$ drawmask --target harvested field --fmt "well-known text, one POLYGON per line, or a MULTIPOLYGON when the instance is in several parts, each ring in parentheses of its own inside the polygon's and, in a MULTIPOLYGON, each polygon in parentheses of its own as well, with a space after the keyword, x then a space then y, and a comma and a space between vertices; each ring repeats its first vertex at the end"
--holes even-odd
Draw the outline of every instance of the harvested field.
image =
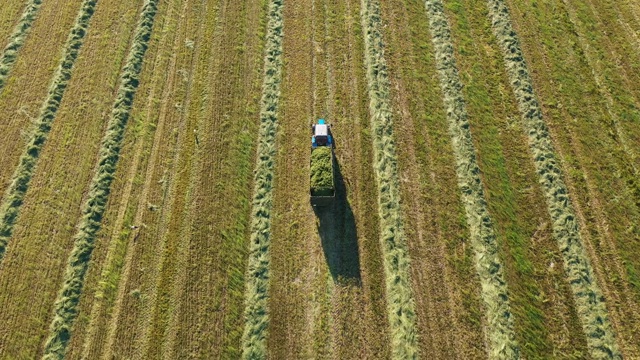
POLYGON ((51 324, 43 358, 64 358, 72 327, 78 313, 77 308, 84 285, 85 278, 95 244, 96 234, 100 229, 119 157, 124 132, 139 83, 139 77, 143 61, 148 45, 157 9, 157 1, 149 0, 144 5, 119 82, 119 87, 98 155, 98 165, 90 186, 90 190, 86 201, 83 205, 78 230, 74 237, 74 247, 69 258, 62 288, 55 303, 55 314, 51 324))
MULTIPOLYGON (((23 45, 40 8, 42 1, 40 0, 31 0, 33 1, 28 1, 19 20, 10 36, 7 44, 0 55, 0 91, 6 82, 7 78, 17 59, 19 50, 23 45)), ((3 16, 11 15, 12 10, 11 3, 10 6, 3 7, 3 16)), ((0 39, 4 39, 4 34, 0 31, 0 39)), ((10 20, 6 23, 11 23, 10 20)), ((4 19, 9 20, 12 18, 4 19)))
MULTIPOLYGON (((33 129, 26 129, 28 138, 27 143, 23 150, 9 183, 5 191, 5 195, 0 203, 0 262, 4 256, 7 244, 13 232, 13 227, 19 214, 39 157, 51 129, 52 123, 56 116, 70 78, 89 23, 95 9, 95 1, 86 1, 82 4, 64 47, 63 55, 51 80, 49 90, 40 108, 38 115, 33 120, 33 129)), ((20 142, 13 142, 15 148, 20 148, 20 142)))
POLYGON ((17 26, 23 18, 28 6, 32 3, 36 2, 40 2, 40 0, 26 0, 24 1, 12 1, 3 4, 2 9, 0 9, 0 39, 3 47, 9 43, 12 36, 17 33, 17 26))
POLYGON ((543 120, 542 114, 524 58, 516 35, 512 28, 510 15, 504 2, 499 1, 488 1, 489 13, 495 35, 502 50, 506 67, 523 119, 522 126, 527 134, 537 172, 540 178, 539 182, 543 189, 552 223, 553 234, 557 241, 563 257, 567 279, 570 283, 576 305, 576 310, 586 336, 590 355, 596 358, 610 357, 615 358, 620 357, 603 296, 595 278, 581 238, 574 208, 568 196, 568 190, 563 180, 563 176, 556 160, 557 156, 546 125, 543 120))
POLYGON ((101 359, 271 358, 276 359, 515 359, 638 358, 640 330, 640 130, 640 6, 631 1, 417 0, 136 0, 6 0, 0 11, 0 309, 0 358, 101 359), (311 149, 311 125, 323 117, 330 125, 336 147, 311 149), (312 205, 310 195, 334 194, 330 203, 312 205))
POLYGON ((456 55, 465 86, 463 90, 466 99, 473 99, 466 104, 471 119, 476 119, 471 129, 479 153, 483 154, 480 165, 489 201, 489 210, 494 220, 498 242, 502 244, 502 251, 509 288, 516 338, 519 344, 527 344, 519 349, 524 357, 552 356, 554 350, 556 354, 577 354, 584 350, 583 338, 574 336, 579 330, 572 299, 568 294, 568 288, 563 282, 563 273, 561 267, 546 269, 549 265, 559 262, 560 254, 549 230, 544 209, 524 206, 527 202, 544 203, 541 192, 536 190, 536 178, 532 160, 527 147, 524 132, 511 124, 519 117, 516 101, 510 94, 498 91, 501 87, 508 88, 509 84, 500 53, 483 52, 478 43, 496 44, 487 17, 487 9, 469 7, 469 3, 452 1, 447 3, 446 12, 454 30, 458 34, 456 46, 457 54, 468 54, 464 56, 456 55), (545 298, 554 298, 553 304, 545 304, 545 298), (542 269, 547 271, 544 276, 540 275, 542 269))
MULTIPOLYGON (((53 302, 63 281, 65 259, 69 257, 73 242, 74 227, 79 218, 85 191, 96 163, 100 139, 105 129, 106 119, 102 114, 109 112, 114 100, 114 92, 121 66, 112 59, 124 60, 130 37, 130 31, 135 25, 135 15, 139 9, 138 5, 127 2, 108 8, 95 7, 96 3, 84 2, 75 26, 86 27, 87 31, 78 29, 75 34, 86 33, 83 37, 70 36, 59 69, 53 79, 49 94, 43 101, 41 125, 34 134, 42 130, 34 144, 40 148, 24 172, 31 177, 28 190, 21 188, 24 198, 18 202, 20 214, 14 228, 0 270, 0 282, 3 289, 2 305, 5 310, 2 314, 6 328, 2 328, 0 347, 9 354, 32 358, 42 353, 42 346, 47 334, 45 322, 51 322, 53 315, 53 302), (109 47, 104 46, 104 33, 121 28, 119 42, 109 47), (11 324, 20 324, 18 331, 12 330, 11 324), (73 162, 76 167, 70 168, 67 162, 73 162), (97 82, 96 76, 106 82, 97 82), (39 140, 48 137, 47 141, 39 140)), ((14 193, 6 192, 3 203, 14 193)), ((33 156, 34 152, 30 151, 24 155, 33 156)))
POLYGON ((476 266, 482 287, 481 295, 486 309, 487 327, 485 336, 490 344, 489 354, 491 358, 511 359, 519 357, 519 348, 515 338, 513 326, 513 319, 509 297, 492 218, 488 212, 487 203, 484 193, 484 186, 479 175, 480 171, 476 158, 476 152, 469 129, 468 115, 459 74, 453 50, 450 25, 445 16, 442 1, 425 1, 435 53, 436 65, 439 75, 456 162, 456 171, 470 231, 472 245, 474 249, 476 266))

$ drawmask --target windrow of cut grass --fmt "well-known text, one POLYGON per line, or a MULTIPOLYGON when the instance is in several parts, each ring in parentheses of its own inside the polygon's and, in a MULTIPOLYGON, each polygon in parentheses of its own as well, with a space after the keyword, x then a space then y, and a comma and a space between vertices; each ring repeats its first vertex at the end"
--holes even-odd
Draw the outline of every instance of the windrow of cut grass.
POLYGON ((119 87, 106 132, 101 145, 97 169, 91 184, 87 201, 83 206, 82 217, 78 226, 78 231, 74 237, 74 247, 69 259, 62 289, 55 303, 55 314, 50 327, 50 334, 45 345, 44 359, 63 359, 70 336, 73 323, 78 314, 77 309, 94 245, 96 234, 99 230, 108 199, 118 160, 123 138, 131 107, 139 82, 139 76, 153 27, 158 0, 148 0, 144 5, 127 60, 123 69, 119 87))
POLYGON ((502 50, 506 68, 523 120, 523 125, 528 137, 535 164, 551 218, 554 236, 558 242, 564 260, 566 276, 574 296, 578 315, 587 339, 587 345, 592 357, 600 359, 617 359, 621 358, 606 307, 605 300, 599 287, 582 241, 575 211, 571 202, 547 127, 544 121, 517 35, 512 27, 510 15, 506 4, 500 0, 488 0, 487 4, 494 33, 502 50))
POLYGON ((474 146, 471 135, 466 107, 462 92, 462 86, 455 59, 450 27, 444 12, 442 1, 436 0, 427 0, 425 5, 429 20, 435 52, 436 64, 438 71, 449 123, 449 128, 457 165, 456 171, 471 235, 471 243, 476 254, 476 267, 482 286, 482 296, 486 309, 487 327, 486 336, 490 345, 490 358, 503 359, 514 359, 519 357, 519 349, 515 337, 512 312, 510 306, 507 285, 505 281, 504 271, 493 223, 488 210, 474 146))
POLYGON ((389 88, 389 82, 384 55, 384 45, 381 30, 382 22, 379 2, 375 0, 361 0, 361 18, 365 41, 365 60, 367 72, 370 117, 373 139, 374 166, 378 188, 378 202, 381 233, 380 237, 385 268, 387 304, 391 335, 391 352, 393 358, 403 359, 418 358, 415 304, 411 286, 409 267, 410 263, 400 205, 400 191, 397 160, 393 130, 393 120, 389 88))
POLYGON ((76 23, 72 29, 66 43, 63 58, 56 71, 49 89, 47 97, 42 106, 24 153, 22 154, 9 186, 0 204, 0 263, 3 258, 22 204, 30 182, 36 167, 39 156, 50 131, 66 89, 68 83, 72 75, 73 67, 77 58, 98 0, 85 0, 76 19, 76 23))
POLYGON ((266 32, 264 74, 264 79, 260 110, 260 124, 258 137, 257 156, 254 177, 254 190, 252 202, 250 229, 250 244, 245 295, 245 326, 242 338, 242 355, 244 359, 266 358, 267 354, 266 343, 269 319, 267 308, 269 285, 269 252, 271 223, 272 195, 276 150, 277 114, 280 95, 280 85, 282 78, 283 4, 283 0, 272 0, 269 5, 267 16, 268 20, 266 32))
POLYGON ((36 17, 42 3, 42 0, 32 0, 28 2, 20 20, 10 37, 9 42, 3 50, 2 55, 0 55, 0 91, 1 91, 11 70, 17 59, 18 53, 24 42, 31 28, 31 26, 36 17))

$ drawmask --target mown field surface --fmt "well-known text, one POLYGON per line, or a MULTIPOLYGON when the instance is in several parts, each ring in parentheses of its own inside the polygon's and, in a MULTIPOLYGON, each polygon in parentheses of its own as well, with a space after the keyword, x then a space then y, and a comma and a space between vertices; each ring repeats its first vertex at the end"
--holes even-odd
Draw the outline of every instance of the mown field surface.
POLYGON ((640 69, 640 5, 634 1, 522 0, 135 0, 5 0, 0 13, 0 359, 309 359, 640 359, 640 69), (327 207, 312 207, 310 201, 311 125, 321 117, 333 126, 336 199, 327 207))

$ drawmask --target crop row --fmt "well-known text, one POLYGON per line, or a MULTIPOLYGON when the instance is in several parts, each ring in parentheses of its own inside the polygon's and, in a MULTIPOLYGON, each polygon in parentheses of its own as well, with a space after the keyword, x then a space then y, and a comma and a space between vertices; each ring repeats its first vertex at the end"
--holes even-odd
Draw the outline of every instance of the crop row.
POLYGON ((607 311, 604 298, 596 282, 593 270, 582 242, 575 211, 570 200, 567 188, 564 182, 547 126, 542 117, 542 112, 534 91, 532 81, 516 34, 512 26, 508 9, 503 0, 488 0, 487 4, 494 34, 499 42, 504 57, 506 69, 522 115, 524 127, 528 137, 536 168, 553 224, 553 233, 558 243, 564 260, 566 276, 574 296, 578 315, 587 338, 587 344, 593 358, 621 358, 607 311))
POLYGON ((105 135, 102 140, 96 172, 91 183, 87 201, 83 206, 81 219, 78 225, 78 230, 74 238, 74 247, 69 259, 62 288, 55 303, 55 313, 50 328, 50 333, 45 346, 44 359, 63 359, 71 333, 73 323, 77 315, 77 306, 80 300, 85 277, 90 261, 97 233, 101 226, 101 220, 105 210, 116 169, 123 138, 130 111, 139 83, 139 76, 153 27, 158 0, 147 0, 143 8, 123 71, 105 135))
POLYGON ((370 120, 373 132, 374 165, 378 188, 378 201, 381 233, 380 238, 384 260, 388 315, 391 329, 391 346, 393 358, 409 359, 418 357, 415 303, 412 292, 409 269, 410 265, 400 205, 400 191, 397 160, 393 131, 392 109, 390 104, 389 83, 386 61, 384 57, 384 46, 381 30, 380 6, 378 0, 362 0, 361 20, 365 37, 365 59, 367 71, 367 86, 369 97, 370 120))
POLYGON ((98 0, 85 0, 82 5, 79 14, 67 40, 62 60, 56 71, 49 89, 47 97, 42 106, 33 131, 30 135, 29 141, 20 159, 9 186, 0 205, 0 263, 3 258, 22 204, 37 163, 40 153, 46 141, 57 112, 72 74, 73 66, 78 56, 85 35, 98 0))
POLYGON ((252 203, 250 231, 250 244, 245 294, 245 326, 242 338, 243 359, 266 358, 267 353, 266 344, 267 331, 269 319, 267 309, 269 282, 269 269, 270 259, 269 254, 271 223, 271 214, 273 198, 272 194, 276 151, 277 114, 280 96, 280 85, 282 78, 283 0, 272 0, 269 5, 265 50, 264 79, 260 109, 260 124, 258 137, 257 156, 254 177, 254 189, 252 203))
POLYGON ((12 33, 8 44, 4 49, 0 58, 0 90, 2 89, 11 70, 17 59, 18 52, 24 43, 32 24, 36 17, 42 3, 42 0, 32 0, 28 2, 19 22, 12 33))
POLYGON ((468 121, 468 115, 462 92, 462 86, 455 59, 450 27, 445 15, 442 0, 427 0, 425 5, 429 18, 429 24, 435 51, 436 66, 439 75, 456 162, 456 170, 471 236, 471 243, 475 252, 476 266, 482 287, 481 295, 486 308, 487 326, 486 335, 489 340, 491 358, 516 359, 519 355, 519 349, 515 337, 513 321, 505 279, 493 223, 488 210, 468 121))

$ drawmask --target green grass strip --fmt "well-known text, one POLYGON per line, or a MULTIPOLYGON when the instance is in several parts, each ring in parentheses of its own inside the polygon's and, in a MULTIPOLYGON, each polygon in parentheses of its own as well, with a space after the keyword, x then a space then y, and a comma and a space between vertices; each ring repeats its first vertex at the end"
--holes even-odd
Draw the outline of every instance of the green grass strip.
POLYGON ((435 51, 436 64, 440 80, 456 161, 456 171, 470 231, 472 245, 475 253, 476 267, 482 287, 481 295, 486 308, 486 335, 490 347, 489 354, 491 359, 515 359, 519 357, 519 349, 515 338, 513 317, 511 312, 508 293, 493 223, 488 210, 468 121, 468 115, 462 92, 462 85, 456 64, 450 26, 446 18, 441 0, 427 0, 425 5, 429 18, 429 24, 435 51))
POLYGON ((373 137, 374 167, 377 181, 382 250, 384 261, 388 315, 390 325, 392 358, 397 359, 413 359, 418 357, 415 305, 411 285, 409 268, 410 264, 400 204, 400 187, 398 178, 397 157, 393 133, 393 121, 386 61, 384 57, 384 45, 381 30, 380 6, 378 0, 362 0, 361 17, 365 40, 365 58, 370 111, 373 137))
POLYGON ((571 203, 547 126, 543 120, 541 108, 534 92, 533 84, 515 31, 512 26, 509 12, 504 0, 488 0, 487 4, 494 34, 503 52, 506 69, 522 115, 523 125, 527 134, 542 188, 553 224, 553 233, 556 238, 564 260, 566 276, 574 296, 578 315, 587 339, 587 343, 592 359, 622 359, 617 345, 613 329, 609 319, 604 297, 596 282, 596 278, 581 239, 575 211, 571 203))
POLYGON ((17 59, 18 52, 23 45, 26 38, 41 6, 43 0, 28 0, 27 4, 20 20, 10 37, 9 43, 4 49, 0 58, 0 91, 4 86, 7 78, 11 70, 17 59))
POLYGON ((46 98, 42 106, 33 131, 12 178, 12 182, 7 189, 0 205, 0 262, 2 261, 16 221, 31 179, 35 170, 40 153, 45 143, 66 89, 68 82, 71 78, 73 67, 78 55, 91 18, 95 10, 97 0, 85 0, 83 3, 73 28, 70 33, 65 46, 62 60, 55 73, 46 98))
POLYGON ((110 187, 114 178, 127 122, 139 82, 139 78, 152 30, 159 0, 147 0, 142 10, 126 62, 121 75, 120 82, 105 135, 102 140, 96 172, 92 180, 87 200, 83 206, 82 214, 74 240, 74 247, 69 258, 62 288, 55 303, 54 317, 50 326, 50 333, 45 345, 43 359, 63 359, 71 334, 71 330, 78 313, 77 309, 94 245, 96 235, 99 230, 110 192, 110 187))
POLYGON ((277 113, 280 95, 280 85, 282 78, 283 0, 271 0, 269 4, 265 52, 264 78, 260 111, 260 123, 255 170, 250 229, 250 244, 245 294, 245 324, 242 340, 243 359, 263 359, 267 357, 267 349, 266 342, 269 319, 267 306, 269 286, 269 255, 273 182, 276 151, 277 113))

